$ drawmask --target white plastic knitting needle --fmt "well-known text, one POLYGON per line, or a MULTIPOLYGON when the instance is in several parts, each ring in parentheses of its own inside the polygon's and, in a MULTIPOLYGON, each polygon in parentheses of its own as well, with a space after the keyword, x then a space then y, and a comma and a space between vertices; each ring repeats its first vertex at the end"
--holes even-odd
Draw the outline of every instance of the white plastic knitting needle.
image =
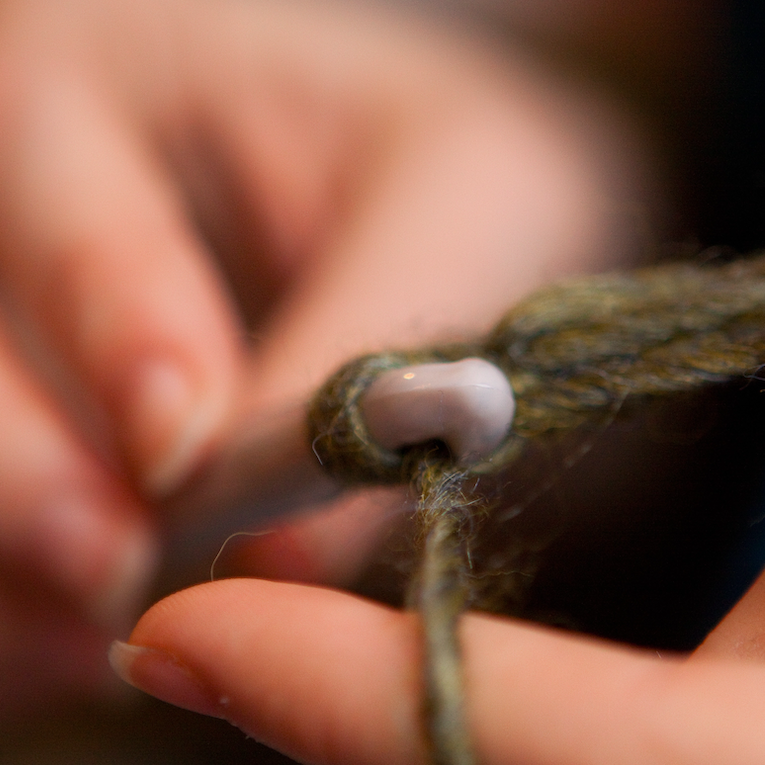
MULTIPOLYGON (((168 553, 161 589, 173 589, 204 577, 222 541, 232 533, 267 524, 301 510, 316 509, 339 494, 343 488, 325 473, 307 441, 304 409, 300 408, 277 417, 242 420, 224 448, 204 467, 183 491, 163 503, 161 516, 167 520, 168 553)), ((370 433, 383 447, 395 450, 435 439, 444 441, 461 464, 486 457, 504 439, 511 425, 516 404, 507 377, 493 364, 475 357, 456 362, 415 365, 382 373, 365 393, 361 407, 370 433)))

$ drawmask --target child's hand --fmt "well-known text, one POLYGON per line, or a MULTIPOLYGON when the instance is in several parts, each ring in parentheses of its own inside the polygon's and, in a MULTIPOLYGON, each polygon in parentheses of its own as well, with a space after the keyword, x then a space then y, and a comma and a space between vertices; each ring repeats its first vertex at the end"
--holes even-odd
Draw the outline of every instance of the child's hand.
MULTIPOLYGON (((624 137, 575 93, 551 83, 522 60, 506 60, 488 47, 376 12, 323 3, 192 0, 6 0, 0 8, 0 459, 0 606, 9 640, 0 649, 9 667, 50 659, 37 684, 28 674, 22 682, 32 695, 100 671, 102 635, 84 623, 112 625, 127 614, 151 572, 156 553, 153 521, 145 500, 171 492, 221 436, 243 397, 251 409, 300 402, 340 360, 370 348, 483 329, 515 298, 561 272, 595 268, 627 258, 636 243, 631 219, 638 187, 624 137), (246 356, 245 325, 252 332, 252 354, 246 356)), ((2 680, 0 697, 15 699, 2 680)))

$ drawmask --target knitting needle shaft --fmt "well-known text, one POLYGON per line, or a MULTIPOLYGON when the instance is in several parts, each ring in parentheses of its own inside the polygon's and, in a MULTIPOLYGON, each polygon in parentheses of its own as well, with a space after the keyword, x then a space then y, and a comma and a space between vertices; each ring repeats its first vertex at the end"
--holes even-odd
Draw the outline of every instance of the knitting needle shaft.
MULTIPOLYGON (((278 415, 243 420, 224 448, 210 461, 180 493, 163 503, 161 515, 168 523, 165 585, 171 588, 200 577, 221 544, 230 534, 274 521, 301 510, 319 507, 339 494, 342 487, 325 473, 307 441, 304 410, 298 408, 278 415)), ((362 409, 371 436, 385 448, 397 449, 436 439, 444 441, 463 464, 489 454, 504 438, 512 421, 515 404, 507 378, 497 367, 482 359, 470 358, 457 362, 414 365, 384 372, 370 385, 362 400, 362 409)))
POLYGON ((311 450, 306 433, 304 407, 296 407, 280 413, 241 418, 233 433, 218 451, 196 474, 179 493, 161 502, 159 514, 165 524, 166 547, 163 570, 160 575, 160 590, 167 591, 207 578, 210 564, 223 542, 234 532, 263 527, 301 511, 315 509, 340 494, 342 487, 327 475, 311 450))

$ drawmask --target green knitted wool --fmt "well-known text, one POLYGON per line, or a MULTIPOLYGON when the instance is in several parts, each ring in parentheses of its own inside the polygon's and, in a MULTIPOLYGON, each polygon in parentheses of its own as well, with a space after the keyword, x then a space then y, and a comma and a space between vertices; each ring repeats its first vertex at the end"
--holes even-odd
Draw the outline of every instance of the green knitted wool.
POLYGON ((630 396, 663 396, 757 375, 765 359, 765 256, 761 255, 729 263, 677 264, 583 278, 542 289, 510 310, 482 343, 367 356, 344 366, 317 394, 309 409, 309 426, 313 449, 327 470, 347 483, 413 483, 420 497, 417 515, 422 555, 409 600, 422 614, 425 651, 425 711, 433 761, 441 765, 466 765, 474 760, 462 712, 463 694, 457 635, 458 615, 478 597, 478 587, 470 575, 468 546, 475 521, 490 510, 486 493, 475 494, 476 480, 506 471, 535 441, 591 424, 603 428, 630 396), (451 361, 477 355, 497 364, 509 378, 516 398, 516 412, 511 432, 490 458, 459 470, 451 463, 443 445, 424 444, 399 453, 381 448, 368 434, 359 406, 365 391, 380 373, 397 367, 436 361, 451 361))

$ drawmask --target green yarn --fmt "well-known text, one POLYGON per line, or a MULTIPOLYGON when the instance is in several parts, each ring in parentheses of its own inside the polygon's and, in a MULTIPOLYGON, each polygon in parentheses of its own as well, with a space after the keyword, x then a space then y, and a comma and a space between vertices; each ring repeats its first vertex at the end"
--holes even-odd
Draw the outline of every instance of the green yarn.
MULTIPOLYGON (((468 765, 474 761, 462 712, 463 696, 457 630, 459 614, 471 604, 486 605, 485 585, 471 579, 468 551, 470 535, 481 515, 492 511, 487 493, 473 494, 474 478, 503 474, 535 442, 570 433, 583 426, 605 427, 628 398, 665 396, 757 375, 765 359, 765 254, 729 263, 677 264, 579 279, 542 289, 510 310, 482 343, 367 356, 352 362, 335 374, 315 396, 308 415, 313 449, 327 470, 347 483, 413 483, 420 497, 417 513, 421 554, 420 568, 413 581, 410 601, 422 614, 425 651, 426 719, 433 760, 440 765, 468 765), (511 433, 489 459, 459 470, 452 465, 442 446, 427 443, 400 453, 380 448, 368 434, 359 405, 368 386, 384 371, 417 363, 454 360, 477 355, 497 364, 509 378, 516 398, 516 412, 511 433)), ((491 586, 516 586, 515 579, 498 576, 491 586)), ((528 549, 530 562, 539 550, 528 549)))
POLYGON ((470 588, 467 574, 466 547, 466 529, 470 524, 472 508, 464 490, 464 473, 427 458, 423 461, 416 483, 420 497, 417 516, 422 545, 422 562, 411 587, 409 600, 418 610, 423 622, 425 704, 424 709, 432 762, 436 765, 471 765, 475 762, 469 734, 464 719, 464 690, 457 628, 459 617, 468 604, 470 588))
POLYGON ((488 338, 484 352, 507 373, 518 401, 513 431, 528 439, 549 431, 574 428, 594 412, 612 407, 629 395, 653 395, 683 391, 754 372, 765 358, 765 256, 719 265, 674 264, 623 274, 609 274, 573 281, 543 289, 511 310, 488 338))

